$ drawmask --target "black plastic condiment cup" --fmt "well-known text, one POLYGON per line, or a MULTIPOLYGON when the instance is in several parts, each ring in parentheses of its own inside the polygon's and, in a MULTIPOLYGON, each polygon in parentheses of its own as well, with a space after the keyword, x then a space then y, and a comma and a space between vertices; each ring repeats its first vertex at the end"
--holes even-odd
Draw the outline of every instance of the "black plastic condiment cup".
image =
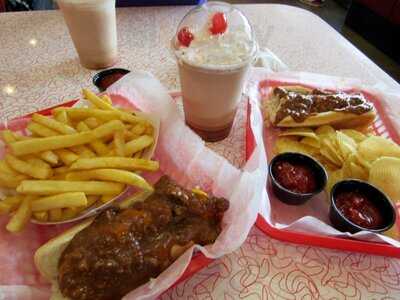
POLYGON ((386 231, 392 227, 396 219, 396 211, 390 199, 379 189, 368 182, 356 179, 348 179, 336 183, 331 190, 330 197, 331 202, 329 212, 329 217, 333 227, 341 231, 346 232, 355 233, 361 231, 368 231, 376 233, 380 233, 386 231), (350 192, 353 191, 358 191, 367 196, 370 201, 377 207, 383 217, 384 223, 382 227, 372 229, 363 227, 356 224, 351 221, 343 214, 340 211, 336 205, 336 197, 341 193, 346 192, 350 192))
POLYGON ((286 152, 288 153, 283 153, 276 156, 272 159, 269 165, 269 173, 268 180, 272 187, 273 192, 279 200, 287 204, 292 205, 299 205, 303 204, 308 200, 314 196, 318 194, 325 188, 327 181, 327 174, 323 166, 317 161, 311 157, 300 153, 290 152, 286 152), (300 193, 292 191, 282 186, 279 182, 275 177, 273 170, 274 165, 281 161, 285 161, 290 163, 299 164, 303 164, 309 167, 313 171, 317 185, 315 191, 308 193, 300 193))
POLYGON ((109 85, 107 86, 102 85, 102 81, 106 79, 108 76, 112 76, 116 74, 120 74, 123 76, 129 73, 130 71, 126 69, 120 68, 110 68, 112 69, 107 69, 102 71, 98 73, 93 76, 93 83, 99 90, 101 92, 105 91, 109 85))

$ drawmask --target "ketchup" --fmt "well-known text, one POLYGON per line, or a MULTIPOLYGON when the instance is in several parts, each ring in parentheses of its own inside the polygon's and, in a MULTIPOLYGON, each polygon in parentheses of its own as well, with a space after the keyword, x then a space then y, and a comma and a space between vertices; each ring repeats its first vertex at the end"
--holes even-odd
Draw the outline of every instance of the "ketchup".
POLYGON ((366 195, 361 193, 358 191, 353 191, 349 192, 343 192, 338 194, 335 202, 338 209, 344 216, 352 222, 362 227, 370 229, 376 229, 381 227, 384 225, 383 218, 379 210, 376 206, 366 195))
POLYGON ((119 73, 115 72, 115 73, 108 74, 103 77, 100 81, 99 83, 100 87, 104 90, 106 89, 115 82, 125 75, 127 74, 125 73, 119 73))
POLYGON ((311 168, 304 164, 285 162, 287 161, 278 161, 273 167, 272 172, 278 182, 284 187, 289 190, 293 192, 300 193, 310 193, 316 190, 317 185, 314 172, 311 168))

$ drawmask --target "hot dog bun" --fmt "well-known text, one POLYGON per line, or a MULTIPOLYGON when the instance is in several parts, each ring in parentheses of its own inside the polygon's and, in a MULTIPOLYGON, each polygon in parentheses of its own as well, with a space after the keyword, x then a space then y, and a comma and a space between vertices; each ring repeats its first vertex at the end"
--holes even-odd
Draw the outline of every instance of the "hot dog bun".
MULTIPOLYGON (((287 116, 279 122, 275 124, 276 115, 279 110, 281 102, 280 98, 271 92, 268 100, 266 101, 265 110, 267 117, 271 123, 278 127, 318 127, 324 125, 330 125, 338 129, 345 128, 366 127, 373 122, 376 116, 376 113, 374 109, 368 112, 361 114, 356 114, 348 112, 336 112, 334 111, 324 112, 308 116, 303 122, 296 122, 291 116, 287 116)), ((300 86, 284 86, 285 90, 292 91, 303 94, 310 94, 313 90, 300 86)))
POLYGON ((51 300, 68 300, 68 298, 64 297, 59 290, 58 285, 57 279, 58 275, 58 263, 61 255, 64 250, 76 234, 88 226, 92 223, 93 219, 88 219, 81 223, 74 226, 66 231, 60 235, 50 240, 35 251, 34 262, 41 275, 47 280, 52 283, 52 291, 51 300))

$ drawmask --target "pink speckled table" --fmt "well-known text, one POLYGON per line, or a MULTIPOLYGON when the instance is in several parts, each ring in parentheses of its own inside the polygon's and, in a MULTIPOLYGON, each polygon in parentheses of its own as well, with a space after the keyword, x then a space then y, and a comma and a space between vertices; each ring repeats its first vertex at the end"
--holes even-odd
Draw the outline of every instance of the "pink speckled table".
MULTIPOLYGON (((285 243, 270 239, 254 228, 243 246, 233 253, 215 261, 209 266, 164 294, 161 299, 239 299, 400 299, 400 260, 355 253, 342 252, 285 243)), ((91 77, 95 72, 80 67, 66 28, 59 12, 34 12, 30 13, 5 13, 0 15, 0 121, 56 104, 78 96, 81 87, 91 87, 91 77)), ((279 5, 243 5, 239 6, 253 23, 260 46, 269 48, 283 60, 292 70, 316 72, 331 75, 359 78, 368 84, 383 84, 394 90, 400 91, 400 86, 391 78, 321 19, 306 11, 296 8, 279 5)), ((150 8, 129 8, 117 10, 120 60, 117 66, 134 70, 141 69, 153 72, 169 89, 176 89, 178 85, 174 58, 169 49, 169 40, 178 22, 187 11, 189 7, 172 7, 150 8)), ((224 146, 216 144, 213 148, 222 155, 230 156, 233 148, 226 152, 224 146)), ((236 152, 234 163, 241 164, 236 152)))

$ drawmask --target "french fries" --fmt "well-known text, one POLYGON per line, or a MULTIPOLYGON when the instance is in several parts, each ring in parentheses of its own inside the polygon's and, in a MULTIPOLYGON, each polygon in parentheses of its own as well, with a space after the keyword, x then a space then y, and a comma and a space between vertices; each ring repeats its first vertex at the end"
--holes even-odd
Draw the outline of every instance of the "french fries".
POLYGON ((62 208, 74 207, 85 206, 87 205, 87 199, 84 192, 70 192, 68 193, 58 194, 56 195, 44 197, 32 201, 31 206, 32 212, 36 212, 45 211, 53 209, 62 208))
POLYGON ((144 118, 139 117, 127 112, 119 110, 105 110, 94 108, 54 108, 55 114, 65 110, 69 118, 73 120, 81 120, 93 117, 103 121, 107 121, 119 119, 125 122, 134 124, 141 123, 143 124, 147 122, 144 118))
POLYGON ((69 171, 69 167, 67 166, 61 166, 63 167, 54 168, 53 170, 55 174, 63 174, 68 172, 69 171))
MULTIPOLYGON (((9 130, 4 130, 2 133, 2 137, 5 143, 9 144, 18 140, 24 140, 28 138, 29 140, 29 137, 22 136, 16 135, 11 131, 9 130)), ((54 165, 58 163, 58 157, 51 151, 45 151, 41 153, 38 153, 38 156, 47 162, 54 165)), ((45 128, 40 128, 39 131, 31 130, 31 132, 36 134, 36 133, 42 130, 43 130, 48 134, 56 133, 49 129, 45 128)), ((41 125, 34 123, 37 125, 41 127, 41 125)), ((29 125, 32 125, 30 124, 29 123, 28 128, 29 130, 29 125)))
POLYGON ((53 180, 23 180, 20 185, 16 189, 18 193, 24 194, 35 195, 52 195, 61 193, 74 192, 83 192, 88 195, 118 194, 122 192, 124 188, 124 184, 114 182, 94 181, 75 181, 53 180))
POLYGON ((143 154, 143 150, 141 151, 136 152, 133 156, 133 158, 140 158, 143 154))
POLYGON ((62 215, 63 219, 71 219, 75 217, 79 214, 80 210, 80 207, 68 207, 64 209, 63 208, 62 215))
POLYGON ((73 152, 67 149, 57 149, 59 150, 55 150, 55 152, 63 163, 68 166, 72 164, 74 162, 79 159, 79 156, 77 155, 73 152))
POLYGON ((91 129, 93 129, 97 127, 102 123, 100 122, 99 121, 99 120, 94 117, 90 117, 86 119, 83 122, 91 129))
POLYGON ((32 133, 38 135, 36 136, 44 137, 48 137, 58 135, 58 133, 52 129, 46 127, 38 123, 32 122, 30 122, 27 127, 28 130, 32 133))
POLYGON ((52 165, 56 165, 58 162, 58 156, 52 151, 48 150, 41 153, 40 154, 40 158, 41 158, 45 161, 51 164, 52 165))
MULTIPOLYGON (((32 117, 32 121, 33 121, 46 127, 60 133, 65 134, 71 134, 76 133, 76 130, 70 126, 51 118, 35 113, 32 117)), ((61 114, 63 114, 62 111, 61 114)))
POLYGON ((18 175, 18 172, 17 172, 9 166, 5 160, 0 160, 0 174, 3 173, 9 174, 12 175, 18 175))
POLYGON ((109 102, 105 101, 89 90, 85 89, 83 89, 82 92, 83 95, 85 99, 86 99, 94 106, 100 109, 107 110, 118 110, 112 106, 109 102))
POLYGON ((66 148, 78 145, 82 145, 90 142, 93 138, 93 134, 90 132, 85 132, 68 135, 58 135, 49 137, 37 138, 28 140, 20 141, 15 142, 10 144, 11 151, 14 155, 18 156, 23 155, 45 151, 66 148))
POLYGON ((22 195, 19 195, 15 196, 9 196, 4 198, 1 202, 3 204, 8 206, 9 210, 10 211, 14 211, 19 205, 22 201, 23 200, 23 196, 22 195))
POLYGON ((137 174, 128 171, 116 169, 93 169, 95 170, 81 171, 68 173, 65 178, 72 181, 81 180, 81 181, 86 180, 102 180, 107 181, 118 182, 130 185, 135 186, 142 189, 147 190, 153 191, 153 187, 149 184, 147 182, 144 178, 137 174))
POLYGON ((138 124, 134 126, 131 131, 133 134, 137 136, 140 135, 144 134, 145 130, 146 130, 146 126, 145 126, 142 124, 138 124))
POLYGON ((124 138, 123 131, 118 131, 114 133, 114 142, 115 152, 117 156, 121 156, 124 157, 125 155, 125 142, 124 138))
POLYGON ((11 130, 3 130, 1 134, 3 141, 7 144, 9 144, 16 141, 17 140, 14 134, 11 130))
POLYGON ((125 144, 124 152, 125 156, 129 157, 133 155, 133 154, 146 148, 151 145, 154 141, 152 137, 147 135, 144 135, 132 140, 129 142, 125 144))
POLYGON ((22 197, 20 196, 9 196, 7 197, 6 197, 2 200, 0 200, 0 215, 10 213, 14 211, 19 205, 22 201, 22 197))
POLYGON ((159 167, 159 162, 145 159, 130 158, 120 157, 102 157, 99 158, 80 159, 73 163, 70 168, 72 170, 83 170, 105 168, 112 168, 130 170, 152 171, 156 171, 159 167))
POLYGON ((32 214, 36 220, 43 222, 46 222, 48 220, 48 216, 49 216, 48 212, 44 211, 39 211, 41 212, 33 212, 32 214))
POLYGON ((87 158, 94 157, 97 155, 92 151, 88 148, 88 147, 84 145, 79 145, 81 146, 75 146, 70 148, 70 150, 74 152, 80 156, 80 157, 87 158))
MULTIPOLYGON (((145 195, 152 193, 153 187, 137 172, 142 171, 156 171, 159 167, 159 163, 143 156, 153 152, 157 128, 153 127, 152 122, 141 115, 114 107, 110 98, 106 94, 100 97, 88 90, 82 90, 83 97, 89 102, 89 107, 53 108, 51 116, 45 116, 37 113, 33 114, 27 128, 32 135, 26 136, 8 129, 1 131, 1 137, 6 146, 6 154, 0 162, 0 188, 7 188, 7 196, 0 200, 0 214, 13 214, 6 228, 11 232, 20 232, 31 218, 39 222, 57 222, 72 219, 82 214, 91 207, 98 207, 110 202, 124 191, 129 186, 133 186, 145 195)), ((125 208, 135 201, 136 197, 124 202, 125 208)))
MULTIPOLYGON (((108 147, 99 139, 92 141, 89 145, 97 154, 101 155, 105 155, 108 151, 108 147)), ((90 129, 87 124, 83 122, 79 122, 77 126, 78 131, 81 132, 90 131, 90 129)))
POLYGON ((49 211, 49 220, 52 222, 57 222, 62 220, 63 218, 63 213, 61 208, 56 208, 49 211))
POLYGON ((62 123, 67 125, 71 125, 71 123, 66 112, 67 111, 61 111, 61 112, 54 115, 54 118, 58 121, 62 123))
POLYGON ((31 217, 32 212, 31 207, 31 203, 34 198, 35 197, 28 195, 30 196, 27 196, 23 199, 21 204, 18 208, 16 212, 11 218, 6 227, 7 230, 14 233, 19 232, 24 228, 29 221, 31 217))
POLYGON ((16 171, 34 178, 43 179, 45 179, 51 177, 52 173, 52 171, 50 167, 42 165, 42 164, 33 161, 27 162, 17 158, 18 157, 12 156, 14 155, 7 154, 5 158, 7 163, 16 171))
POLYGON ((65 135, 59 135, 53 136, 20 141, 15 142, 10 144, 10 147, 13 154, 17 156, 40 152, 48 150, 52 150, 66 148, 74 146, 81 145, 89 143, 94 140, 108 135, 112 135, 115 131, 119 130, 123 130, 124 126, 122 122, 118 120, 112 120, 102 125, 91 131, 71 134, 65 135))
POLYGON ((2 186, 8 188, 15 188, 19 185, 21 181, 27 178, 27 176, 23 175, 15 175, 7 173, 0 173, 0 186, 2 186))
POLYGON ((110 104, 112 104, 112 102, 111 98, 107 95, 103 95, 101 98, 102 100, 110 104))
MULTIPOLYGON (((26 161, 32 165, 35 166, 39 166, 37 167, 43 168, 50 169, 50 165, 45 162, 42 160, 36 157, 31 157, 33 158, 26 158, 26 161)), ((51 173, 52 175, 52 170, 51 173)))

